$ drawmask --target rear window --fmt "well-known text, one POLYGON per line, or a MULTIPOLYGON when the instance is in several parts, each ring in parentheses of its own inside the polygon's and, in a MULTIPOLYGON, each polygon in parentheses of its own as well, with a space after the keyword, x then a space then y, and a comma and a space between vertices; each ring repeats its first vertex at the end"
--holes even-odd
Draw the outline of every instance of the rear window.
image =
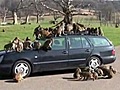
POLYGON ((89 39, 94 46, 110 46, 110 44, 108 40, 104 38, 99 38, 95 37, 94 39, 94 37, 90 37, 89 39))

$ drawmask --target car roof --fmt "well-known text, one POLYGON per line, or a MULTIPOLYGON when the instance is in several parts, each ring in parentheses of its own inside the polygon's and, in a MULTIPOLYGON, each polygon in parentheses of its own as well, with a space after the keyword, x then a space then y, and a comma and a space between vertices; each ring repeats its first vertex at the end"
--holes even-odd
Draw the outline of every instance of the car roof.
POLYGON ((72 35, 65 35, 58 37, 54 37, 52 38, 56 38, 69 37, 79 37, 77 36, 86 37, 96 37, 103 38, 107 38, 104 36, 100 36, 88 35, 84 35, 74 34, 72 35))

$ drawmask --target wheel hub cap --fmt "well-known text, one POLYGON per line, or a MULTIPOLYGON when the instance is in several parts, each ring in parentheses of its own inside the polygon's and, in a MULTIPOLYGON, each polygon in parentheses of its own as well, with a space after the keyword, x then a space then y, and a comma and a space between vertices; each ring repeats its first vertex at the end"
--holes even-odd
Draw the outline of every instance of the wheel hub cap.
POLYGON ((16 65, 15 69, 15 73, 17 73, 21 72, 23 77, 27 75, 29 71, 29 68, 27 64, 25 63, 20 63, 16 65))

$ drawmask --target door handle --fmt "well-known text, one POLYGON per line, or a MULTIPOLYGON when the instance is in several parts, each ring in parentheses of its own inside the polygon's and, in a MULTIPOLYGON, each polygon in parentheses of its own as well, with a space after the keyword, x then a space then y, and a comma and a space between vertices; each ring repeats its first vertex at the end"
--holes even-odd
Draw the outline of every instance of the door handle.
POLYGON ((90 49, 86 49, 85 52, 90 52, 91 50, 90 49))
POLYGON ((68 51, 63 51, 62 53, 64 54, 68 54, 68 51))

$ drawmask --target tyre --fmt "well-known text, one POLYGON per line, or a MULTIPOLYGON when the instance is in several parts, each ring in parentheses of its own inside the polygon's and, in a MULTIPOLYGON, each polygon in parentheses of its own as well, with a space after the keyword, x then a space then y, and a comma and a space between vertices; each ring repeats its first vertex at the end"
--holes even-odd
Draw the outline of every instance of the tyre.
POLYGON ((12 69, 12 74, 14 75, 20 72, 22 72, 22 76, 24 77, 28 77, 31 73, 31 66, 30 65, 27 61, 22 60, 15 62, 15 63, 12 69))
POLYGON ((90 57, 88 64, 88 66, 92 69, 94 69, 101 65, 101 61, 98 57, 94 56, 90 57))

